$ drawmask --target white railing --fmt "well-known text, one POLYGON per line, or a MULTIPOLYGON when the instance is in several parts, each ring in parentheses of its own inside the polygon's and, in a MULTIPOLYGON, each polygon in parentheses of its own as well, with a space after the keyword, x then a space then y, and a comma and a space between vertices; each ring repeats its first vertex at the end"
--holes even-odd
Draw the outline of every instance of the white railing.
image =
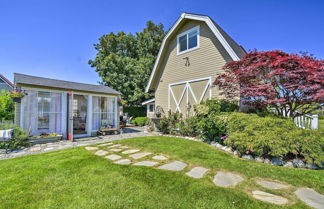
MULTIPOLYGON (((301 115, 294 118, 294 122, 297 127, 305 129, 318 129, 318 115, 312 115, 304 114, 306 115, 301 115)), ((289 110, 287 116, 284 112, 283 116, 285 117, 289 117, 289 110)), ((278 112, 273 107, 273 111, 278 114, 278 112)))
POLYGON ((306 129, 318 129, 318 115, 309 115, 305 114, 307 115, 302 115, 295 118, 294 121, 295 125, 301 128, 306 129))

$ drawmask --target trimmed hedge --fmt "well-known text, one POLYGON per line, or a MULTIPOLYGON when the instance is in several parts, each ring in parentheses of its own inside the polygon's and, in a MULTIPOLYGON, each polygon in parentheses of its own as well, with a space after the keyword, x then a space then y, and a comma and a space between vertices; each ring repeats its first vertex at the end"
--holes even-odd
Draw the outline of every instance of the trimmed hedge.
POLYGON ((324 136, 321 135, 319 131, 313 130, 307 130, 301 129, 295 126, 292 120, 288 119, 271 117, 260 117, 255 114, 233 113, 229 117, 227 128, 228 137, 224 142, 225 144, 234 148, 242 153, 268 157, 266 156, 290 158, 288 156, 304 157, 307 162, 320 165, 323 160, 324 162, 324 136))
POLYGON ((133 124, 137 126, 142 126, 146 125, 148 118, 146 117, 137 117, 131 120, 131 124, 133 124))
POLYGON ((129 116, 138 117, 145 117, 147 116, 146 113, 147 115, 146 111, 146 107, 141 107, 131 106, 127 106, 129 107, 124 107, 123 109, 124 113, 128 113, 129 116))

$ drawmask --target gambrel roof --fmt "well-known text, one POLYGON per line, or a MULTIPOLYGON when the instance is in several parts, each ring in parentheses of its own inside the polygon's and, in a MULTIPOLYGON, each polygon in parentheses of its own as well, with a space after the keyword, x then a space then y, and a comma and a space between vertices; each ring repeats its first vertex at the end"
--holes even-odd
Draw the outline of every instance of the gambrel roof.
POLYGON ((232 39, 223 29, 208 16, 204 15, 193 14, 187 13, 183 13, 180 17, 169 31, 163 40, 156 60, 146 88, 146 92, 148 92, 150 88, 151 89, 153 85, 153 81, 157 75, 158 67, 162 59, 161 57, 167 47, 166 47, 170 38, 182 24, 185 20, 195 20, 205 22, 210 29, 222 45, 226 51, 232 59, 234 61, 240 60, 241 57, 245 54, 245 50, 232 39))

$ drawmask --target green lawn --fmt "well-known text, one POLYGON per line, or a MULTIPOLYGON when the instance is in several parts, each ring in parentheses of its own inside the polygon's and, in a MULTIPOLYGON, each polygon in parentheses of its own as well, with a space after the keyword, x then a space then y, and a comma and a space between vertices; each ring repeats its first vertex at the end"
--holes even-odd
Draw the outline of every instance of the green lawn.
POLYGON ((310 187, 324 194, 324 171, 319 171, 279 167, 237 159, 204 143, 191 141, 179 138, 165 137, 144 137, 124 140, 118 142, 135 148, 168 155, 170 159, 181 160, 188 163, 189 167, 185 171, 177 172, 162 171, 152 168, 123 165, 116 165, 104 158, 96 156, 82 147, 37 155, 22 157, 8 160, 0 161, 0 208, 79 208, 151 208, 155 209, 162 208, 258 208, 309 208, 296 199, 293 194, 294 188, 283 191, 276 191, 275 194, 284 195, 293 203, 283 207, 262 202, 251 198, 248 193, 253 189, 261 189, 253 183, 253 178, 260 177, 280 180, 288 183, 296 187, 310 187), (234 189, 217 187, 212 182, 212 178, 218 170, 226 170, 241 173, 246 180, 234 189), (196 165, 204 166, 212 170, 202 179, 196 180, 184 175, 187 170, 196 165))

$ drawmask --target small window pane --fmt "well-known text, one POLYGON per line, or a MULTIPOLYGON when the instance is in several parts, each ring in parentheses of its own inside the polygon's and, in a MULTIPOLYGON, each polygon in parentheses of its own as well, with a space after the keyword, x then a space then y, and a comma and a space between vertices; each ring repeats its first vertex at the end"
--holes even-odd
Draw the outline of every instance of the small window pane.
POLYGON ((185 50, 187 50, 187 35, 183 35, 185 36, 181 36, 179 39, 180 51, 181 52, 185 50))
POLYGON ((154 104, 150 104, 149 107, 149 112, 154 112, 155 107, 154 109, 155 104, 154 106, 154 104))
POLYGON ((196 30, 192 32, 191 32, 188 34, 189 38, 189 48, 188 46, 189 50, 191 48, 197 47, 197 30, 196 30))

